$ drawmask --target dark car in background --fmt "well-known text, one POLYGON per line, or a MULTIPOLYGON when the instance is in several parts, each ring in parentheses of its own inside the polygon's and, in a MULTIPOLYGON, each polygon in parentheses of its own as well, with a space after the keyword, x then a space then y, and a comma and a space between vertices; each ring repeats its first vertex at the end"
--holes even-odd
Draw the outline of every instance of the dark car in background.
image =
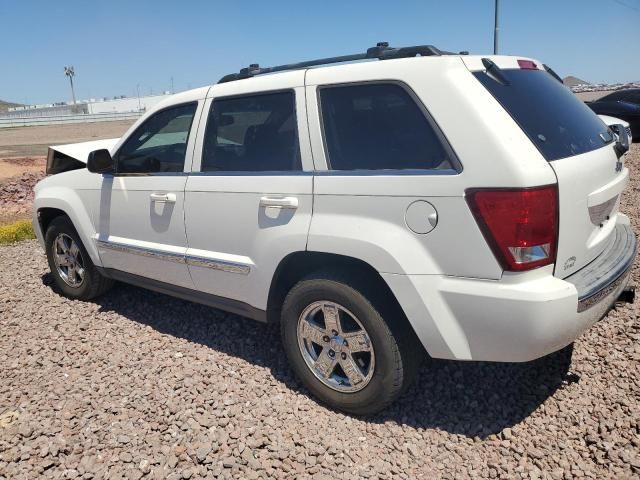
POLYGON ((622 119, 626 121, 630 124, 632 135, 636 142, 640 141, 640 88, 635 88, 616 91, 605 96, 597 100, 585 103, 596 113, 602 115, 606 115, 622 119))

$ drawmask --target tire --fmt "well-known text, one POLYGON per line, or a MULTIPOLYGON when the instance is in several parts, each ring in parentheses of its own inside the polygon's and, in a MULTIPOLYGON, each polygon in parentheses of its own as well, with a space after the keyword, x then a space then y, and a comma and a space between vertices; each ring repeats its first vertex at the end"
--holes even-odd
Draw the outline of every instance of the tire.
POLYGON ((411 382, 424 355, 424 351, 402 313, 380 294, 358 286, 356 279, 322 272, 301 280, 289 292, 282 306, 281 329, 283 345, 293 370, 305 387, 318 399, 334 409, 356 415, 370 415, 382 410, 399 397, 411 382), (339 313, 341 330, 337 336, 320 336, 323 326, 325 334, 329 324, 336 324, 331 319, 337 309, 339 313), (349 353, 360 348, 373 352, 349 353), (347 343, 340 347, 340 340, 349 337, 347 343), (356 365, 359 370, 354 373, 349 365, 356 365), (354 324, 363 328, 354 331, 354 324), (334 359, 339 368, 331 366, 334 359), (355 346, 352 339, 357 339, 359 345, 355 346), (351 370, 352 375, 346 374, 347 370, 351 370), (343 362, 348 369, 342 369, 343 362), (325 316, 330 319, 328 325, 325 316))
POLYGON ((48 227, 44 237, 46 251, 49 267, 56 285, 63 295, 72 299, 89 300, 107 291, 113 284, 113 280, 105 277, 98 272, 69 218, 64 216, 54 218, 48 227), (67 254, 63 253, 64 248, 56 244, 60 240, 68 249, 67 254), (71 263, 76 264, 76 268, 71 269, 71 263), (62 260, 56 261, 56 258, 67 257, 62 260), (76 272, 73 276, 70 269, 76 272), (71 255, 75 259, 70 262, 71 255), (73 247, 74 243, 78 248, 73 247))

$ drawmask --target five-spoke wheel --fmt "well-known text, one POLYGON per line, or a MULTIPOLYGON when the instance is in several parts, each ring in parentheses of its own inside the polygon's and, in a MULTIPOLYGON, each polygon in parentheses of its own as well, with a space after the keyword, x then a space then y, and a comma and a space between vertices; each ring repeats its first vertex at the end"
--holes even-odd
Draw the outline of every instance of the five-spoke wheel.
POLYGON ((284 347, 295 374, 316 397, 336 409, 355 414, 371 414, 380 410, 397 398, 409 383, 423 354, 423 350, 416 342, 411 329, 403 315, 385 295, 385 291, 377 288, 366 276, 349 276, 339 272, 329 271, 316 273, 299 281, 289 292, 282 306, 281 328, 284 347))
POLYGON ((372 378, 375 367, 375 356, 370 337, 360 321, 351 312, 341 305, 330 301, 319 301, 311 304, 301 314, 298 325, 298 345, 305 361, 316 377, 327 386, 341 392, 353 392, 363 389, 372 378))
POLYGON ((57 272, 65 283, 70 286, 76 288, 80 286, 84 280, 85 273, 84 262, 80 249, 76 242, 67 233, 59 233, 53 242, 52 248, 57 272))
POLYGON ((114 282, 102 275, 94 265, 89 254, 81 241, 77 232, 69 218, 65 216, 59 216, 50 221, 46 229, 44 239, 49 266, 55 283, 61 292, 69 298, 85 300, 93 298, 109 289, 114 282))

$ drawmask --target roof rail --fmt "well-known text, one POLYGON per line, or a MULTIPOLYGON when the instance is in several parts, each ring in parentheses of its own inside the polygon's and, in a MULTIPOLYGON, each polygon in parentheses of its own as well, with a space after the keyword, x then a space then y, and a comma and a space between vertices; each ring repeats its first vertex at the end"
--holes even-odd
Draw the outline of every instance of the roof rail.
MULTIPOLYGON (((305 68, 315 66, 369 59, 377 59, 381 60, 412 57, 419 56, 432 56, 449 55, 453 53, 440 50, 432 45, 427 45, 413 46, 397 48, 389 47, 388 42, 380 42, 374 47, 368 48, 365 53, 325 58, 271 67, 261 67, 257 64, 252 64, 245 68, 242 68, 239 73, 234 73, 226 75, 220 79, 218 83, 223 83, 252 77, 257 75, 305 68)), ((463 54, 467 52, 460 52, 463 54)))

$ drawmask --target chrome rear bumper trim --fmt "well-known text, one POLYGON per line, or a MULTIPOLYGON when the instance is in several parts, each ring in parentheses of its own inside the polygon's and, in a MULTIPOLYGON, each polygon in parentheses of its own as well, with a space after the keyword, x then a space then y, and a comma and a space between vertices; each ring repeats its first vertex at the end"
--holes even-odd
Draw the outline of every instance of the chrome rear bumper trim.
POLYGON ((573 283, 578 292, 578 301, 577 310, 580 314, 598 303, 628 280, 634 261, 637 249, 637 243, 635 235, 630 226, 625 224, 618 224, 615 229, 615 237, 609 246, 604 250, 602 254, 582 269, 563 280, 573 283))

